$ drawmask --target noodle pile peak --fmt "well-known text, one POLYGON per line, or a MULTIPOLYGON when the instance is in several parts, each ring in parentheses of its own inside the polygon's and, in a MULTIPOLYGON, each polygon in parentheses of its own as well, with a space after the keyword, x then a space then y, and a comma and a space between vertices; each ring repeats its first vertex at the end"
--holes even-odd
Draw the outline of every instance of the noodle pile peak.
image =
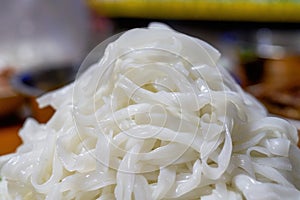
POLYGON ((0 199, 11 200, 19 199, 26 200, 43 199, 54 200, 91 200, 188 199, 214 200, 221 199, 239 200, 244 199, 254 200, 261 199, 300 199, 300 152, 297 146, 298 137, 296 129, 283 119, 268 116, 264 107, 239 87, 222 67, 218 65, 219 52, 203 41, 175 31, 163 24, 153 23, 149 27, 129 30, 107 46, 103 55, 98 62, 91 66, 71 84, 43 96, 38 99, 41 106, 51 105, 56 111, 52 118, 45 124, 40 124, 32 119, 28 119, 19 133, 24 143, 14 153, 0 157, 0 199))

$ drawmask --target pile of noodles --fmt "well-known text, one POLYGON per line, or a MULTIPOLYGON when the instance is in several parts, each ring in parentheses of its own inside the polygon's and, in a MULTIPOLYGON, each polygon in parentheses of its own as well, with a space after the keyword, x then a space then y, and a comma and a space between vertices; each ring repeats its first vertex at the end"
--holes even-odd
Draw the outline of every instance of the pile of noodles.
POLYGON ((36 199, 63 200, 79 199, 86 200, 93 199, 106 200, 117 199, 121 200, 174 199, 200 199, 204 200, 219 199, 248 199, 252 200, 265 199, 300 199, 300 152, 296 145, 298 140, 296 129, 284 120, 267 116, 265 109, 253 98, 241 90, 224 69, 216 64, 220 55, 216 50, 201 40, 176 32, 161 24, 153 24, 148 28, 133 29, 126 32, 115 41, 108 45, 101 60, 91 67, 70 85, 42 96, 39 100, 41 106, 52 105, 57 111, 47 124, 38 124, 34 119, 28 119, 20 132, 23 143, 15 153, 0 157, 1 182, 0 199, 8 200, 13 199, 31 200, 36 199))

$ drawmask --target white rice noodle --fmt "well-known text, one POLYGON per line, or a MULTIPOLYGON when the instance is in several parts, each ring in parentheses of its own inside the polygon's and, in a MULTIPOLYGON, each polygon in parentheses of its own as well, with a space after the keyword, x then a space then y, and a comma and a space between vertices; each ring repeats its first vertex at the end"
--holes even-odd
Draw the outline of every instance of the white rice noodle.
POLYGON ((74 83, 45 95, 38 99, 41 106, 50 105, 56 109, 54 116, 45 124, 40 124, 29 118, 20 132, 23 143, 14 154, 0 156, 0 199, 10 200, 57 199, 63 200, 76 199, 120 200, 141 199, 197 199, 210 200, 225 199, 236 200, 247 199, 251 200, 268 199, 300 199, 300 152, 297 146, 298 137, 296 129, 283 119, 268 117, 264 107, 239 87, 222 67, 218 65, 219 52, 203 41, 177 32, 162 24, 151 24, 149 28, 142 28, 130 30, 108 45, 102 58, 76 79, 74 83))

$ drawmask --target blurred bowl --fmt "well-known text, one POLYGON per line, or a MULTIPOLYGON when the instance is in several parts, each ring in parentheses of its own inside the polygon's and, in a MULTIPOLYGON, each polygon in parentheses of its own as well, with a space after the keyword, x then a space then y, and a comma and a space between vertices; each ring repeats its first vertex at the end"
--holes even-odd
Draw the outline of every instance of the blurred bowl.
POLYGON ((300 82, 300 71, 299 67, 300 59, 300 31, 296 30, 278 30, 264 28, 246 32, 241 32, 237 37, 237 52, 240 63, 240 73, 242 77, 243 87, 245 87, 261 83, 268 84, 268 87, 279 88, 283 88, 293 86, 300 82))
POLYGON ((32 96, 37 97, 47 92, 61 87, 71 82, 75 79, 77 69, 74 65, 68 64, 63 65, 56 65, 46 66, 35 69, 20 72, 16 74, 12 77, 11 81, 13 88, 22 94, 26 96, 32 96))
POLYGON ((40 122, 43 123, 47 122, 54 112, 53 108, 49 106, 45 108, 39 108, 37 103, 36 98, 42 95, 47 92, 54 90, 66 85, 74 80, 76 76, 77 71, 77 67, 71 64, 65 64, 63 65, 54 65, 44 66, 39 68, 26 71, 20 72, 14 75, 11 80, 11 83, 14 89, 28 99, 28 101, 31 111, 32 116, 40 122))

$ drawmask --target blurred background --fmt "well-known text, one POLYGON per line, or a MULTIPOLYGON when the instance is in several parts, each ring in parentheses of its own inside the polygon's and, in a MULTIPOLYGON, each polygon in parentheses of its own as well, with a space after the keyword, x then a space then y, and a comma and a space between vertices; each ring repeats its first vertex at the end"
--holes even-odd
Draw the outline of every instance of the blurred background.
POLYGON ((2 0, 0 7, 0 155, 14 151, 21 141, 17 134, 26 117, 33 117, 44 124, 53 113, 53 109, 49 107, 44 109, 38 108, 35 98, 46 92, 60 87, 73 81, 78 68, 88 53, 102 41, 115 34, 136 27, 145 27, 152 21, 162 22, 181 32, 203 39, 219 49, 222 54, 220 63, 227 68, 238 83, 247 91, 254 95, 265 105, 272 115, 278 115, 288 119, 300 129, 300 19, 300 2, 295 0, 227 0, 223 1, 197 0, 190 1, 174 0, 159 1, 155 0, 82 0, 2 0))

